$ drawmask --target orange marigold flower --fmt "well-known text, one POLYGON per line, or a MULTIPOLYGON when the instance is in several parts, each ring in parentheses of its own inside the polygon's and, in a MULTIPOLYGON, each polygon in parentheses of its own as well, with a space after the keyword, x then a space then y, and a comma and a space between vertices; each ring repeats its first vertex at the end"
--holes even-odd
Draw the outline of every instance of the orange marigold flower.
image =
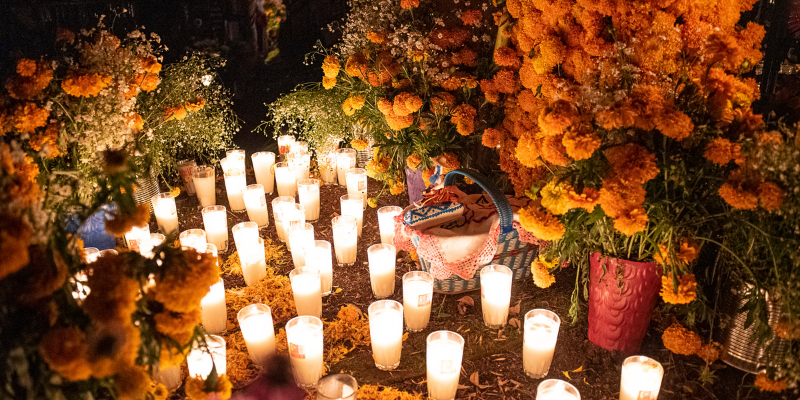
POLYGON ((358 110, 360 110, 363 106, 365 101, 364 96, 360 95, 355 95, 357 96, 352 96, 347 98, 344 102, 342 106, 343 110, 346 115, 351 116, 358 110))
POLYGON ((37 64, 34 60, 26 59, 22 59, 17 62, 16 71, 20 76, 29 77, 35 73, 37 69, 37 64))
POLYGON ((565 227, 558 218, 540 207, 532 206, 520 210, 519 213, 520 222, 523 228, 540 239, 545 240, 560 240, 566 231, 565 227))
POLYGON ((637 208, 626 209, 615 218, 613 222, 615 229, 626 236, 630 236, 634 234, 645 230, 649 219, 644 208, 640 207, 635 207, 637 208))
POLYGON ((56 157, 62 155, 58 149, 57 145, 60 129, 60 124, 56 123, 48 125, 44 134, 36 135, 32 136, 29 142, 30 145, 33 150, 39 152, 44 152, 43 157, 47 159, 56 157))
POLYGON ((592 188, 585 187, 580 195, 573 189, 568 192, 567 195, 574 208, 582 208, 589 212, 592 212, 598 203, 600 195, 599 191, 592 188))
POLYGON ((780 318, 778 322, 773 325, 772 328, 776 336, 786 340, 795 340, 800 339, 800 322, 791 323, 788 317, 785 316, 780 318))
POLYGON ((784 196, 784 192, 777 184, 770 182, 764 182, 759 185, 757 196, 758 194, 759 205, 767 211, 774 211, 780 208, 782 204, 784 196))
POLYGON ((507 68, 503 68, 494 75, 493 81, 494 87, 498 92, 510 94, 515 92, 517 88, 517 82, 516 73, 511 69, 507 68))
POLYGON ((390 187, 390 194, 393 195, 398 195, 404 192, 405 187, 403 183, 399 181, 390 187))
POLYGON ((535 168, 541 166, 543 162, 540 160, 542 145, 543 147, 543 139, 535 137, 533 134, 527 133, 521 136, 514 150, 515 156, 520 163, 525 166, 531 168, 535 168))
POLYGON ((14 126, 19 132, 32 134, 38 128, 46 125, 50 113, 47 109, 41 108, 36 104, 31 102, 28 102, 23 105, 19 105, 16 109, 14 115, 14 126))
POLYGON ((623 105, 621 106, 614 107, 598 112, 596 117, 598 122, 603 128, 608 130, 633 126, 636 120, 636 112, 631 108, 623 105))
POLYGON ((168 106, 165 110, 165 117, 166 121, 175 120, 180 120, 184 119, 187 115, 187 111, 183 104, 172 107, 168 106))
POLYGON ((133 83, 138 86, 141 90, 146 91, 151 91, 155 89, 160 82, 160 80, 157 74, 143 73, 136 75, 133 83))
POLYGON ((91 365, 88 360, 88 348, 86 334, 80 329, 76 327, 67 327, 50 329, 40 342, 39 351, 45 361, 52 370, 69 381, 79 381, 87 379, 91 376, 92 370, 91 365))
POLYGON ((203 108, 205 104, 205 100, 202 98, 196 98, 196 99, 192 101, 188 101, 184 103, 184 106, 188 112, 193 112, 198 111, 203 108))
POLYGON ((193 335, 194 329, 201 321, 201 314, 199 309, 195 309, 184 313, 173 312, 167 309, 162 312, 158 313, 154 316, 156 324, 156 330, 161 333, 173 339, 179 344, 183 346, 189 343, 193 335))
POLYGON ((431 99, 431 107, 435 113, 449 113, 449 110, 455 106, 455 98, 452 94, 445 92, 437 92, 431 99))
POLYGON ((377 105, 382 114, 387 115, 388 115, 394 112, 393 109, 393 105, 391 101, 385 98, 382 98, 378 100, 377 105))
POLYGON ((562 144, 564 147, 568 156, 576 160, 581 160, 590 158, 595 151, 599 148, 602 142, 600 138, 593 132, 583 127, 576 129, 574 128, 565 133, 562 138, 562 144))
POLYGON ((758 199, 757 195, 745 189, 737 182, 733 182, 729 180, 721 186, 718 192, 725 202, 736 209, 749 210, 755 209, 758 205, 758 199))
POLYGON ((143 130, 143 120, 140 114, 133 112, 135 113, 129 113, 126 117, 127 126, 137 132, 143 130))
POLYGON ((476 26, 480 25, 483 16, 480 10, 468 10, 463 13, 461 18, 464 25, 471 26, 476 26))
POLYGON ((493 128, 489 128, 483 131, 482 138, 482 145, 491 148, 495 148, 500 146, 506 136, 505 130, 501 128, 499 129, 493 128))
POLYGON ((550 261, 546 260, 543 255, 539 255, 538 259, 533 261, 531 264, 531 269, 533 280, 536 286, 540 288, 546 288, 555 283, 555 277, 549 272, 558 266, 557 259, 550 261))
POLYGON ((403 117, 418 111, 423 106, 423 100, 418 96, 412 93, 407 92, 403 92, 394 97, 393 110, 396 115, 403 117))
POLYGON ((422 174, 423 181, 426 186, 427 187, 431 185, 430 179, 436 172, 436 168, 435 166, 423 171, 422 174))
POLYGON ((157 74, 161 71, 162 65, 158 61, 158 60, 155 56, 149 55, 151 56, 141 57, 140 62, 141 66, 144 71, 151 74, 157 74))
POLYGON ((421 161, 421 156, 417 153, 413 153, 413 154, 407 157, 406 161, 408 168, 416 170, 415 169, 420 165, 421 161))
POLYGON ((566 52, 566 47, 558 37, 548 36, 540 41, 537 48, 537 53, 533 60, 532 65, 537 74, 544 74, 548 72, 557 65, 562 63, 564 60, 566 52))
POLYGON ((540 191, 541 198, 541 206, 545 208, 552 213, 556 215, 560 215, 564 214, 574 207, 567 194, 572 191, 572 187, 565 181, 561 182, 557 184, 555 179, 547 183, 540 191))
POLYGON ((188 399, 193 400, 228 400, 231 396, 231 391, 233 386, 231 380, 224 374, 220 374, 217 379, 217 385, 211 391, 207 390, 206 381, 200 377, 190 377, 186 379, 185 388, 185 392, 188 399))
POLYGON ((744 52, 737 41, 735 37, 727 33, 717 32, 709 36, 706 45, 706 50, 710 57, 708 64, 711 65, 721 62, 727 70, 738 71, 739 67, 744 61, 744 52))
POLYGON ((762 373, 756 376, 754 384, 760 391, 775 392, 781 392, 787 389, 787 384, 785 379, 777 380, 772 380, 767 377, 767 375, 762 373))
POLYGON ((340 68, 340 63, 338 59, 335 55, 328 55, 323 62, 322 67, 325 77, 330 78, 336 78, 339 72, 340 68))
POLYGON ((676 354, 685 355, 693 355, 702 347, 702 339, 695 333, 688 330, 680 324, 675 322, 664 331, 662 338, 665 348, 666 348, 676 354))
POLYGON ((706 146, 703 156, 710 161, 718 165, 725 165, 732 161, 740 158, 740 151, 741 145, 737 143, 733 143, 729 140, 724 138, 714 138, 706 146))
POLYGON ((476 109, 470 105, 465 103, 456 107, 450 120, 456 124, 458 133, 465 136, 471 134, 474 130, 474 120, 477 114, 476 109))
POLYGON ((680 111, 672 109, 673 110, 666 111, 657 115, 655 120, 656 128, 664 135, 677 140, 682 140, 688 137, 694 129, 694 125, 690 117, 680 111))
POLYGON ((345 72, 351 76, 358 77, 363 79, 366 77, 367 67, 366 59, 364 55, 360 53, 355 53, 349 57, 345 64, 345 72))
POLYGON ((27 60, 22 66, 22 72, 29 75, 24 75, 18 74, 9 78, 6 82, 5 86, 9 93, 10 97, 20 100, 27 100, 31 99, 47 87, 53 78, 53 71, 47 63, 43 61, 33 62, 32 66, 27 60), (33 71, 30 70, 33 65, 33 71))
POLYGON ((150 212, 149 205, 143 203, 136 206, 135 214, 124 214, 120 212, 113 212, 108 214, 106 218, 106 231, 116 236, 121 237, 128 232, 134 227, 141 227, 149 223, 150 217, 150 212))
POLYGON ((658 175, 659 170, 656 164, 655 155, 643 147, 633 143, 629 143, 621 146, 616 146, 606 150, 605 155, 611 165, 611 171, 610 175, 618 175, 623 181, 641 184, 648 182, 658 175))
POLYGON ((96 96, 98 93, 109 85, 111 81, 111 76, 104 74, 91 74, 73 73, 66 79, 61 84, 62 89, 69 95, 77 97, 89 97, 96 96))
MULTIPOLYGON (((381 33, 377 33, 372 31, 368 31, 370 32, 367 32, 366 37, 369 41, 376 44, 380 44, 384 43, 386 39, 386 35, 381 33)), ((338 65, 338 60, 337 63, 338 65)))
POLYGON ((566 154, 566 149, 562 143, 562 135, 558 135, 554 136, 548 136, 544 137, 540 150, 540 154, 543 160, 553 165, 560 166, 565 166, 571 161, 566 154))
MULTIPOLYGON (((29 248, 31 239, 31 228, 21 218, 7 214, 2 214, 0 217, 0 251, 4 255, 0 260, 0 279, 18 271, 29 264, 30 258, 29 248)), ((0 149, 5 150, 8 145, 4 143, 0 143, 0 149)))
POLYGON ((695 353, 707 363, 707 364, 711 364, 719 359, 722 348, 721 344, 715 343, 710 343, 706 344, 703 344, 700 349, 695 353))
POLYGON ((572 105, 568 102, 564 100, 557 100, 542 110, 538 117, 538 123, 542 133, 547 136, 560 135, 568 128, 572 126, 577 121, 578 117, 577 113, 572 105))
POLYGON ((678 283, 677 292, 673 288, 673 282, 671 278, 667 276, 662 276, 662 287, 660 293, 661 297, 666 303, 675 304, 686 304, 690 303, 696 299, 696 288, 697 286, 694 274, 685 274, 678 279, 679 285, 678 283))
POLYGON ((356 150, 358 151, 362 151, 366 149, 369 145, 365 140, 357 139, 356 139, 351 142, 351 146, 356 150))
POLYGON ((517 55, 516 50, 509 47, 501 47, 496 49, 494 53, 494 62, 498 65, 504 67, 509 67, 514 69, 519 68, 521 64, 520 59, 517 55))
POLYGON ((392 130, 398 131, 407 128, 413 124, 413 115, 403 116, 404 117, 397 116, 392 113, 391 115, 386 115, 387 123, 392 130))
POLYGON ((323 77, 322 82, 324 88, 328 90, 333 88, 336 84, 337 81, 336 78, 323 77))
POLYGON ((406 9, 410 9, 415 7, 419 7, 420 1, 418 0, 401 0, 400 4, 401 8, 406 9))
POLYGON ((697 242, 690 238, 685 238, 681 240, 680 246, 673 258, 669 253, 669 249, 667 245, 663 244, 658 244, 658 253, 653 255, 655 261, 660 264, 665 265, 669 265, 676 264, 680 266, 684 266, 688 265, 696 259, 699 254, 700 246, 697 242))
MULTIPOLYGON (((446 170, 454 170, 460 168, 460 162, 457 156, 451 153, 443 153, 438 156, 433 158, 433 161, 444 169, 446 170)), ((450 171, 445 171, 445 173, 448 172, 450 171)))
POLYGON ((598 201, 606 214, 612 218, 616 218, 628 212, 632 209, 640 207, 645 199, 645 189, 640 185, 627 183, 623 181, 617 175, 603 180, 603 185, 599 192, 600 193, 598 201))

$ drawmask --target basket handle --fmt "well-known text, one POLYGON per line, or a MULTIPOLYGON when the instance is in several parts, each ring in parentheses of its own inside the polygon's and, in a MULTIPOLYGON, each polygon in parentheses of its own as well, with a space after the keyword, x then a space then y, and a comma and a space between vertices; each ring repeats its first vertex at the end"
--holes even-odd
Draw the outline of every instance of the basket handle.
POLYGON ((448 172, 444 179, 444 186, 451 186, 457 175, 461 175, 475 181, 483 190, 489 194, 494 203, 500 218, 501 233, 507 234, 513 231, 513 213, 509 202, 505 195, 487 178, 476 171, 472 169, 462 168, 448 172))

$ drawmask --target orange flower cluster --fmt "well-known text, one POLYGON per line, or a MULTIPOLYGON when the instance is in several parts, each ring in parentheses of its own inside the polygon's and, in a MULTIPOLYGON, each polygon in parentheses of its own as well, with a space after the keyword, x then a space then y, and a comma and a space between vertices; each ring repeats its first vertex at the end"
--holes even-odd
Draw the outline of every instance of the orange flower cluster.
POLYGON ((187 110, 183 104, 180 104, 175 106, 167 106, 165 110, 165 121, 178 120, 183 120, 187 115, 187 110))
POLYGON ((754 384, 760 391, 765 392, 773 392, 778 393, 783 391, 787 389, 787 384, 785 379, 775 380, 770 379, 765 373, 761 373, 756 376, 754 384))
POLYGON ((417 169, 421 162, 421 156, 417 153, 413 153, 413 154, 407 157, 406 159, 406 163, 409 169, 417 169))
POLYGON ((412 8, 419 7, 420 1, 418 0, 401 0, 400 4, 401 8, 406 9, 410 9, 412 8))
MULTIPOLYGON (((9 144, 4 143, 0 143, 0 165, 2 174, 0 176, 6 175, 0 191, 0 198, 4 202, 14 206, 28 207, 34 204, 40 197, 40 190, 37 180, 39 173, 39 168, 31 157, 15 157, 9 144)), ((27 255, 27 245, 22 247, 27 255)), ((12 232, 17 232, 21 229, 11 229, 12 232)), ((12 243, 17 239, 8 238, 12 243)))
POLYGON ((335 55, 328 55, 324 60, 322 66, 323 72, 326 78, 336 79, 338 75, 340 68, 340 63, 338 59, 335 55))
POLYGON ((687 266, 695 260, 699 254, 700 245, 690 238, 686 238, 680 241, 680 249, 677 249, 674 255, 670 254, 668 246, 664 244, 658 244, 659 253, 654 254, 654 261, 663 265, 676 265, 682 267, 687 266))
POLYGON ((614 147, 606 151, 605 155, 609 162, 610 168, 603 183, 598 200, 606 215, 614 219, 614 226, 620 232, 628 236, 645 229, 649 219, 642 205, 645 199, 645 192, 643 185, 657 175, 659 171, 656 165, 655 156, 639 145, 630 143, 625 145, 614 147))
POLYGON ((28 102, 17 106, 13 116, 14 129, 22 133, 27 133, 31 134, 35 132, 36 128, 42 127, 46 125, 50 112, 43 108, 39 107, 36 103, 28 102))
POLYGON ((697 334, 688 330, 677 322, 675 322, 664 331, 662 338, 665 348, 666 348, 676 354, 685 355, 692 355, 698 352, 703 345, 702 340, 697 334))
POLYGON ((364 105, 365 100, 363 95, 357 95, 353 96, 347 98, 342 105, 343 110, 346 115, 351 116, 358 110, 360 110, 364 105))
POLYGON ((455 108, 452 114, 451 121, 455 123, 459 134, 465 136, 470 135, 474 130, 475 118, 477 114, 475 108, 468 104, 462 104, 455 108))
POLYGON ((734 208, 742 210, 753 210, 760 206, 764 209, 771 212, 781 208, 785 195, 784 191, 776 183, 761 180, 757 175, 749 178, 744 175, 750 171, 744 171, 741 169, 737 169, 730 174, 726 183, 721 186, 718 192, 724 201, 734 208))
POLYGON ((678 279, 679 283, 677 289, 673 289, 673 282, 671 278, 667 276, 662 276, 662 287, 660 293, 661 297, 666 303, 675 304, 688 304, 695 300, 697 296, 696 291, 697 284, 696 283, 694 274, 685 274, 678 279))
POLYGON ((724 138, 713 138, 707 145, 703 154, 705 158, 714 163, 721 166, 727 164, 731 161, 738 160, 740 159, 740 153, 741 145, 737 143, 733 143, 729 140, 724 138))
POLYGON ((480 25, 483 17, 481 10, 468 10, 463 12, 461 18, 464 25, 470 26, 476 26, 480 25))
POLYGON ((184 108, 185 108, 187 112, 195 112, 201 110, 205 105, 205 100, 202 98, 196 98, 195 100, 191 101, 186 101, 184 104, 184 108))
POLYGON ((23 59, 18 62, 16 70, 18 74, 7 79, 5 86, 10 96, 15 99, 20 100, 30 100, 44 90, 49 84, 53 78, 53 70, 43 61, 36 61, 28 59, 23 59))
POLYGON ((68 94, 77 97, 91 97, 96 96, 99 92, 107 87, 111 82, 111 76, 101 73, 88 73, 78 71, 67 77, 61 84, 62 89, 68 94))
POLYGON ((53 123, 48 125, 43 134, 38 134, 31 136, 29 144, 34 151, 41 152, 43 158, 48 159, 60 156, 61 154, 58 148, 57 143, 61 124, 53 123))
POLYGON ((566 230, 564 226, 558 218, 547 211, 536 206, 532 206, 519 211, 520 222, 523 228, 542 240, 558 240, 563 236, 566 230))
MULTIPOLYGON (((411 114, 400 116, 395 113, 392 101, 384 98, 378 100, 378 107, 379 109, 386 119, 387 123, 391 129, 398 131, 407 128, 413 124, 414 116, 411 114)), ((405 107, 404 103, 401 107, 405 107)))
POLYGON ((535 285, 540 288, 546 288, 555 283, 555 277, 549 272, 558 266, 558 260, 548 261, 541 254, 537 260, 533 261, 531 265, 531 270, 534 282, 535 285))

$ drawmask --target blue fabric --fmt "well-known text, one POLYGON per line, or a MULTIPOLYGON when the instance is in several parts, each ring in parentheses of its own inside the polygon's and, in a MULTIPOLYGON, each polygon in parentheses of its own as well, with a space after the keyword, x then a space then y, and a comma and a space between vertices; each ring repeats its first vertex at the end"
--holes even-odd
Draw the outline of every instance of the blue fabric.
POLYGON ((459 203, 445 202, 429 206, 425 206, 410 210, 404 214, 404 221, 405 225, 412 226, 418 229, 424 229, 428 227, 451 221, 460 217, 464 211, 464 206, 459 203))
POLYGON ((84 247, 94 247, 100 250, 111 249, 116 248, 116 238, 105 230, 105 216, 107 212, 113 210, 114 205, 103 205, 101 209, 90 216, 86 221, 83 226, 80 226, 80 222, 77 216, 73 214, 67 217, 68 219, 66 228, 68 233, 77 233, 78 237, 84 242, 84 247))

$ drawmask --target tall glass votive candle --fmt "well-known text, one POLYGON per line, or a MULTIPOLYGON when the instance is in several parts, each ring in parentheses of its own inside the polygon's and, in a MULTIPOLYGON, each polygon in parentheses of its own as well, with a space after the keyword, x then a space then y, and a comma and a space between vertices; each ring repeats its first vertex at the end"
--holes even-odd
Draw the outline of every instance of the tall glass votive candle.
POLYGON ((185 247, 189 247, 194 249, 198 252, 203 253, 206 251, 207 243, 206 234, 204 230, 200 229, 190 229, 182 232, 179 236, 181 246, 185 247))
POLYGON ((164 385, 168 392, 172 392, 178 389, 182 383, 181 374, 181 366, 171 366, 173 367, 161 368, 158 364, 155 367, 153 380, 157 383, 164 385))
POLYGON ((295 202, 294 197, 286 196, 278 196, 271 201, 272 205, 273 215, 273 221, 274 219, 277 234, 280 240, 285 242, 286 238, 284 235, 285 231, 283 227, 283 208, 288 204, 294 204, 295 202))
POLYGON ((304 206, 305 218, 307 222, 315 222, 319 219, 320 205, 320 181, 317 179, 304 179, 297 182, 299 203, 304 206))
POLYGON ((275 164, 275 176, 278 194, 280 196, 285 196, 294 197, 296 193, 296 178, 293 165, 287 162, 280 162, 275 164))
POLYGON ((259 231, 258 226, 255 222, 249 221, 236 224, 231 230, 233 236, 237 251, 241 253, 249 250, 249 248, 256 245, 259 238, 259 231))
POLYGON ((290 153, 288 157, 288 161, 293 167, 295 173, 295 177, 296 183, 304 179, 308 179, 309 175, 310 159, 310 153, 305 153, 302 152, 298 153, 290 153))
POLYGON ((360 194, 348 194, 340 197, 341 211, 341 215, 347 215, 355 217, 357 221, 357 233, 358 237, 361 237, 363 225, 363 213, 364 209, 363 206, 364 196, 360 194))
POLYGON ((293 153, 307 153, 309 149, 309 146, 307 142, 303 141, 299 141, 295 140, 290 146, 290 152, 293 153))
POLYGON ((166 239, 165 235, 158 233, 151 233, 147 239, 143 239, 140 245, 140 254, 145 257, 150 258, 154 258, 155 255, 153 251, 154 248, 164 243, 165 239, 166 239))
POLYGON ((322 310, 321 289, 321 283, 319 269, 308 267, 300 267, 292 270, 289 275, 296 307, 297 315, 305 315, 320 318, 322 310))
POLYGON ((241 250, 238 250, 243 276, 247 286, 253 286, 266 276, 266 269, 265 248, 263 239, 259 237, 255 243, 249 242, 251 244, 243 245, 241 250))
POLYGON ((513 275, 511 271, 508 267, 501 265, 487 265, 481 269, 480 275, 481 293, 481 300, 484 322, 487 327, 496 329, 505 325, 508 318, 508 312, 510 303, 511 289, 513 275))
POLYGON ((264 229, 268 227, 269 223, 269 214, 264 190, 263 185, 260 184, 248 185, 243 192, 243 198, 250 221, 258 224, 259 229, 264 229))
POLYGON ((90 264, 97 260, 100 254, 100 250, 94 247, 87 247, 83 249, 84 258, 86 263, 90 264))
POLYGON ((342 149, 338 149, 336 159, 337 167, 337 171, 338 181, 341 186, 346 186, 346 172, 356 166, 356 160, 357 150, 350 148, 344 148, 342 149))
POLYGON ((275 337, 273 321, 270 307, 264 304, 250 304, 243 308, 238 312, 237 317, 247 348, 249 354, 253 362, 258 365, 264 366, 269 356, 275 353, 275 337))
POLYGON ((358 392, 358 385, 356 379, 350 375, 346 374, 330 374, 320 379, 317 384, 317 400, 356 400, 358 392))
POLYGON ((272 194, 274 190, 274 185, 275 181, 273 168, 275 163, 275 154, 271 152, 258 152, 251 155, 251 159, 253 164, 254 172, 257 183, 262 185, 265 193, 272 194))
POLYGON ((385 298, 393 295, 395 287, 395 277, 396 251, 393 245, 383 244, 376 244, 367 248, 371 286, 374 294, 376 298, 385 298))
POLYGON ((179 226, 178 218, 175 200, 169 193, 160 193, 152 197, 151 201, 159 229, 162 233, 167 234, 179 231, 179 226))
POLYGON ((402 348, 403 324, 403 307, 399 302, 392 300, 380 300, 372 303, 368 309, 371 343, 373 354, 373 358, 378 369, 387 371, 396 369, 400 363, 402 348))
POLYGON ((291 145, 295 142, 295 138, 290 135, 282 135, 278 137, 279 154, 282 155, 289 153, 291 150, 291 145))
POLYGON ((291 251, 293 262, 295 268, 306 266, 305 254, 307 248, 313 246, 315 238, 314 237, 314 227, 310 223, 292 222, 289 227, 287 233, 291 247, 291 251))
POLYGON ((201 209, 205 229, 207 242, 215 245, 218 251, 226 252, 228 248, 227 212, 225 207, 220 205, 214 205, 201 209))
POLYGON ((149 225, 145 225, 141 227, 132 227, 124 236, 127 246, 131 251, 140 252, 143 242, 149 241, 150 235, 149 225))
POLYGON ((312 316, 299 316, 290 320, 285 326, 291 365, 297 385, 304 388, 314 387, 322 376, 324 372, 323 359, 323 323, 319 318, 312 316))
POLYGON ((558 379, 549 379, 543 381, 538 385, 537 390, 536 400, 580 400, 580 395, 578 389, 569 383, 558 379))
POLYGON ((650 358, 643 356, 632 356, 625 359, 622 365, 620 394, 619 400, 628 400, 657 399, 659 393, 664 371, 662 365, 658 362, 650 358))
POLYGON ((192 176, 195 187, 198 200, 202 207, 207 207, 216 204, 215 175, 215 171, 213 167, 209 166, 197 166, 192 171, 192 176))
POLYGON ((551 311, 543 309, 535 309, 525 313, 524 324, 523 364, 525 373, 532 378, 537 379, 541 379, 547 375, 552 361, 560 325, 560 319, 558 315, 551 311))
POLYGON ((227 157, 220 159, 220 166, 222 170, 223 175, 229 171, 232 167, 232 165, 229 161, 227 157))
POLYGON ((219 266, 219 256, 217 247, 213 244, 211 243, 207 243, 206 254, 210 254, 214 257, 216 265, 219 266))
POLYGON ((407 328, 410 332, 420 332, 426 328, 430 319, 432 299, 434 279, 428 272, 420 271, 412 271, 407 273, 403 277, 403 301, 404 317, 407 328))
POLYGON ((244 212, 246 209, 242 194, 246 187, 246 178, 244 170, 236 168, 231 168, 224 175, 226 189, 230 207, 232 212, 244 212))
POLYGON ((212 372, 212 367, 216 367, 217 374, 223 375, 226 371, 226 343, 223 337, 213 335, 205 335, 206 346, 199 342, 194 343, 190 352, 187 356, 187 362, 190 376, 205 379, 212 372))
POLYGON ((326 186, 335 184, 337 180, 337 174, 336 153, 332 152, 323 157, 322 160, 318 160, 318 166, 321 180, 326 186))
POLYGON ((184 187, 189 195, 195 195, 196 192, 195 187, 193 180, 192 173, 193 168, 197 167, 195 160, 186 160, 182 160, 177 163, 177 167, 180 175, 184 183, 184 187))
POLYGON ((359 168, 352 168, 346 172, 347 191, 349 195, 361 194, 363 203, 361 208, 366 209, 367 187, 367 174, 365 169, 359 168))
POLYGON ((218 334, 222 332, 226 329, 227 322, 227 318, 224 283, 222 279, 219 279, 218 282, 211 286, 209 293, 204 296, 200 303, 201 313, 201 318, 203 326, 208 334, 218 334))
POLYGON ((344 215, 332 218, 332 231, 336 256, 339 266, 351 266, 355 263, 357 254, 358 230, 357 221, 355 217, 344 215))
POLYGON ((232 168, 236 168, 245 171, 245 164, 246 154, 245 150, 241 149, 236 149, 232 150, 228 150, 226 153, 227 159, 229 164, 232 168))
POLYGON ((396 206, 386 206, 378 209, 377 213, 378 217, 379 230, 381 239, 381 243, 388 244, 393 244, 393 240, 395 232, 395 217, 403 212, 403 208, 396 206))
POLYGON ((292 245, 289 239, 288 230, 292 225, 294 223, 305 223, 305 214, 303 204, 293 203, 291 204, 284 204, 282 210, 282 217, 285 242, 288 250, 292 251, 292 245))
POLYGON ((430 334, 427 338, 427 346, 426 357, 428 397, 437 400, 453 400, 456 396, 463 354, 464 338, 457 333, 449 331, 437 331, 430 334))
POLYGON ((332 258, 331 245, 328 241, 320 240, 315 240, 312 245, 305 248, 305 262, 307 267, 316 268, 320 271, 321 286, 322 296, 328 296, 332 290, 332 258))

